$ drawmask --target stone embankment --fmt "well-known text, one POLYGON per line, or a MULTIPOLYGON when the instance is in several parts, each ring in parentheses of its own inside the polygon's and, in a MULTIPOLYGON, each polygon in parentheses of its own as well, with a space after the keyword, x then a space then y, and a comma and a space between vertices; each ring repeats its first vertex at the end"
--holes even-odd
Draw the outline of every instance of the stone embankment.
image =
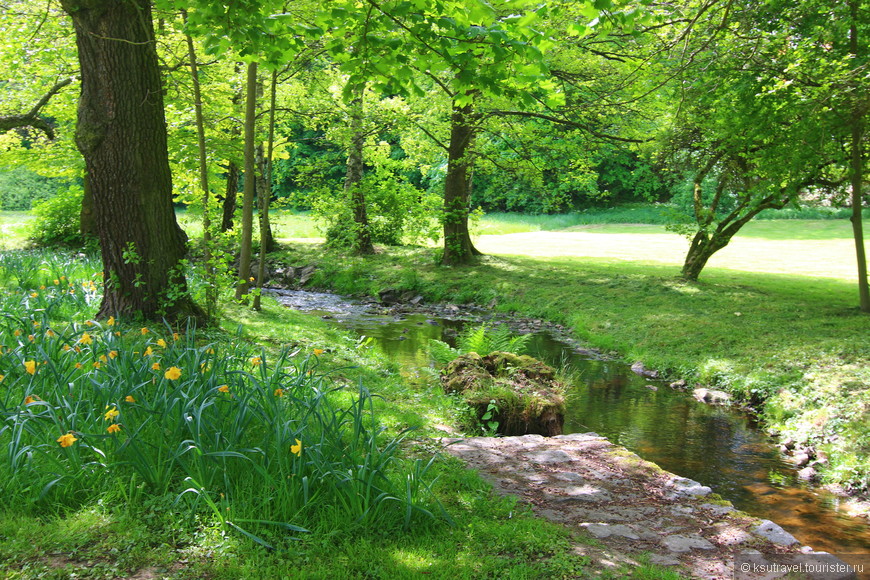
MULTIPOLYGON (((589 557, 599 566, 633 565, 641 554, 647 553, 652 563, 675 567, 685 574, 704 579, 774 579, 785 575, 767 572, 752 573, 744 570, 771 570, 774 563, 791 563, 800 558, 839 562, 832 557, 814 553, 775 523, 756 519, 734 509, 729 503, 716 498, 709 488, 691 480, 674 475, 593 433, 546 437, 535 435, 495 438, 482 437, 444 439, 445 451, 461 459, 492 483, 498 493, 516 495, 538 515, 567 526, 598 541, 587 543, 578 540, 574 550, 589 557), (741 564, 735 571, 735 559, 741 564)), ((827 574, 816 577, 828 580, 856 577, 849 574, 827 574)))

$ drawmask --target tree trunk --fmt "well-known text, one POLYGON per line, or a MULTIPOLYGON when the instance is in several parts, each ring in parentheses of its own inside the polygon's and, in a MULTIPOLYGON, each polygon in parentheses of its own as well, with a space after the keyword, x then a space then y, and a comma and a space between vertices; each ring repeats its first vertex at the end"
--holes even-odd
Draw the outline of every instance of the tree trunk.
MULTIPOLYGON (((864 129, 863 114, 859 112, 853 120, 852 125, 851 153, 850 166, 851 198, 852 211, 851 220, 856 251, 859 292, 859 307, 862 312, 870 313, 870 284, 868 284, 868 275, 864 243, 862 216, 863 202, 863 137, 864 129)), ((858 38, 857 25, 860 0, 851 0, 850 5, 851 16, 850 35, 850 51, 857 60, 858 54, 858 38)))
POLYGON ((230 161, 227 167, 226 191, 222 201, 222 214, 221 231, 225 232, 232 229, 234 225, 234 217, 236 206, 239 178, 240 177, 238 165, 234 162, 230 161))
POLYGON ((727 245, 729 239, 724 239, 718 234, 709 235, 704 231, 698 231, 694 237, 685 259, 681 274, 685 280, 695 282, 708 261, 713 254, 727 245))
POLYGON ((255 168, 255 144, 257 85, 257 62, 248 63, 247 74, 247 85, 245 123, 244 131, 245 135, 245 165, 244 169, 245 173, 242 221, 242 234, 238 278, 238 284, 236 288, 235 298, 239 300, 248 294, 252 248, 253 218, 253 205, 256 185, 255 168))
POLYGON ((358 90, 357 95, 350 104, 350 111, 351 139, 348 150, 344 188, 352 208, 354 223, 353 252, 362 255, 371 254, 375 252, 371 238, 364 192, 362 188, 364 165, 363 159, 365 136, 363 129, 363 96, 365 87, 363 86, 358 90))
POLYGON ((257 164, 258 170, 256 191, 258 206, 258 218, 260 229, 260 238, 261 254, 275 251, 276 247, 269 217, 269 208, 271 196, 271 187, 268 176, 267 160, 264 156, 262 145, 258 145, 256 151, 257 164))
POLYGON ((177 224, 172 204, 172 184, 168 159, 162 85, 158 65, 150 4, 144 0, 62 0, 62 6, 74 22, 81 74, 81 92, 75 141, 86 162, 86 188, 91 195, 94 221, 102 253, 105 292, 97 317, 131 317, 138 315, 151 319, 201 314, 188 295, 184 273, 179 263, 186 251, 186 236, 177 224))
POLYGON ((462 106, 454 105, 451 117, 451 131, 448 149, 448 165, 444 188, 444 250, 442 258, 442 265, 457 265, 470 263, 475 255, 482 255, 474 246, 471 240, 468 228, 470 185, 470 154, 475 131, 474 124, 473 105, 469 104, 462 106))

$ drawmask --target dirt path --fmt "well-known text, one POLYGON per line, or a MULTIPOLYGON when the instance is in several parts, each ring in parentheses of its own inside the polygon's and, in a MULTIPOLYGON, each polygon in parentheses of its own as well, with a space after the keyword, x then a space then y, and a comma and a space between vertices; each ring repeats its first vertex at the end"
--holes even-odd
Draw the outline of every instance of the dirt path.
MULTIPOLYGON (((773 563, 790 564, 801 559, 817 562, 834 557, 814 554, 773 522, 758 520, 736 510, 727 502, 712 497, 710 488, 672 474, 593 433, 565 435, 549 438, 537 435, 497 438, 444 439, 446 451, 458 457, 492 483, 498 493, 515 495, 530 505, 537 515, 585 532, 600 540, 596 547, 578 543, 575 549, 591 558, 601 568, 623 563, 632 564, 639 553, 650 553, 652 563, 679 568, 682 573, 705 579, 773 579, 786 575, 769 572, 773 563)), ((833 579, 857 577, 847 573, 800 577, 833 579)))

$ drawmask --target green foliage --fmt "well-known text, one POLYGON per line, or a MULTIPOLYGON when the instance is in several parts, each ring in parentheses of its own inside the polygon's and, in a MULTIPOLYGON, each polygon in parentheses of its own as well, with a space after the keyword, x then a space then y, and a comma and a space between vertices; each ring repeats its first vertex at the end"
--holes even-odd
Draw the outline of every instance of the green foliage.
POLYGON ((70 246, 81 246, 85 242, 80 231, 80 215, 84 193, 82 187, 73 185, 58 191, 55 196, 38 203, 33 207, 33 212, 36 217, 31 226, 30 239, 38 245, 45 246, 65 245, 70 246))
POLYGON ((21 167, 13 167, 0 172, 0 208, 6 211, 29 210, 37 204, 54 196, 62 187, 65 181, 41 176, 21 167))
POLYGON ((509 327, 505 324, 493 326, 485 324, 478 326, 465 328, 458 337, 458 350, 463 353, 469 353, 474 352, 484 356, 496 351, 523 354, 526 350, 528 344, 532 337, 532 334, 518 335, 513 335, 509 327))

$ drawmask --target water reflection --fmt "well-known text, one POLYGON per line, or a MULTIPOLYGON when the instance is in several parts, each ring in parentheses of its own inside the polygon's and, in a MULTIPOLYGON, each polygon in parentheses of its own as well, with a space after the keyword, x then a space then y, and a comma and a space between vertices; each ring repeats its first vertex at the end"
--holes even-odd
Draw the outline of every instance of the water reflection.
MULTIPOLYGON (((572 348, 545 335, 535 335, 531 345, 533 356, 570 370, 573 379, 568 399, 568 413, 565 420, 565 433, 594 431, 670 471, 708 485, 740 509, 758 517, 775 521, 804 543, 816 549, 839 553, 870 553, 870 527, 861 519, 849 517, 836 510, 838 498, 826 492, 808 487, 797 480, 795 470, 781 458, 775 447, 747 416, 724 408, 701 404, 686 393, 672 389, 663 383, 642 378, 631 372, 627 365, 590 359, 575 353, 572 348)), ((463 322, 414 314, 403 316, 378 315, 359 311, 358 304, 332 309, 322 300, 313 304, 314 308, 361 335, 371 337, 389 357, 397 362, 409 373, 431 365, 426 346, 429 339, 450 341, 463 322), (454 331, 446 337, 445 328, 454 331)), ((293 296, 295 308, 313 310, 297 304, 305 297, 293 296)))

